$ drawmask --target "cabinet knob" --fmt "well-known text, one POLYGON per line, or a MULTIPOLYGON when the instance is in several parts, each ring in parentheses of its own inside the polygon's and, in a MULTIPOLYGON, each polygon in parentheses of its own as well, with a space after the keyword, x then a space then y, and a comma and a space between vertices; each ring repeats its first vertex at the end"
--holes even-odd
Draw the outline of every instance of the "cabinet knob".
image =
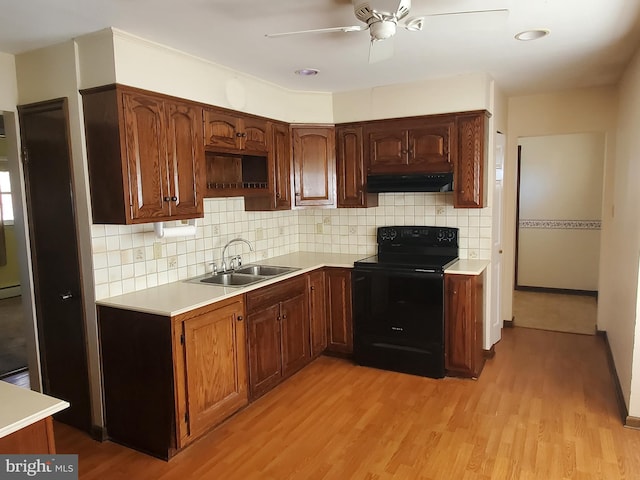
POLYGON ((239 315, 238 317, 237 315, 237 321, 239 321, 239 322, 243 320, 243 316, 239 315))
POLYGON ((236 137, 242 137, 243 135, 241 132, 237 132, 236 135, 236 137))
POLYGON ((296 192, 295 195, 296 197, 300 197, 302 195, 298 192, 296 192))
POLYGON ((312 286, 311 285, 310 290, 314 291, 316 289, 314 288, 316 287, 312 286))
POLYGON ((178 200, 177 197, 178 196, 172 196, 171 198, 171 202, 172 201, 176 202, 178 200))
POLYGON ((282 317, 282 319, 286 320, 287 319, 287 315, 285 313, 282 317))
POLYGON ((281 198, 280 192, 279 194, 278 191, 275 195, 276 198, 279 199, 281 198))
POLYGON ((171 197, 166 196, 162 199, 166 202, 167 202, 171 201, 171 197))

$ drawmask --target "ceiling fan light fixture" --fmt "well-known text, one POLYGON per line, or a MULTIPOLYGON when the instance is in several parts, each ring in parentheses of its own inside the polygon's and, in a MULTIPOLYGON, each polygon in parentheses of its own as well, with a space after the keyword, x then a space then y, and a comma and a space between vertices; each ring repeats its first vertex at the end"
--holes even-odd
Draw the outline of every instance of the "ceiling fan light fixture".
POLYGON ((303 76, 314 76, 318 74, 319 70, 311 68, 302 68, 300 69, 299 69, 294 72, 296 75, 303 76))
POLYGON ((397 26, 395 22, 388 20, 383 21, 375 21, 370 24, 370 30, 371 38, 375 40, 382 40, 387 39, 395 35, 397 26))
POLYGON ((424 22, 424 17, 417 17, 406 21, 405 25, 405 29, 409 31, 421 31, 423 30, 424 22))
POLYGON ((550 31, 546 29, 532 29, 530 30, 526 30, 519 33, 515 35, 515 39, 522 41, 530 41, 539 39, 549 35, 550 31))

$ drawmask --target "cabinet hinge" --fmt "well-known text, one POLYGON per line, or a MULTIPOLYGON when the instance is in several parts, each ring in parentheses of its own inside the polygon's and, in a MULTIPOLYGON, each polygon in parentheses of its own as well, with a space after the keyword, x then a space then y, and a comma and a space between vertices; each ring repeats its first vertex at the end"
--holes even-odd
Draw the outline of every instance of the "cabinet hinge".
POLYGON ((22 160, 25 165, 29 163, 29 159, 28 150, 26 147, 23 147, 22 150, 22 160))
POLYGON ((181 345, 184 345, 185 341, 185 339, 184 334, 181 334, 180 337, 180 341, 181 345))

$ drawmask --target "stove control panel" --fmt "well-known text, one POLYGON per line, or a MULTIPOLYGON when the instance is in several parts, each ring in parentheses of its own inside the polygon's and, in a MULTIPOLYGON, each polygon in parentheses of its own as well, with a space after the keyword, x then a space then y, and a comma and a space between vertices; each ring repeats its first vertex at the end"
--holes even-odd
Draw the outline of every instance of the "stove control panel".
POLYGON ((378 227, 377 234, 377 239, 378 245, 393 245, 447 247, 458 247, 458 228, 431 226, 388 226, 386 227, 378 227))

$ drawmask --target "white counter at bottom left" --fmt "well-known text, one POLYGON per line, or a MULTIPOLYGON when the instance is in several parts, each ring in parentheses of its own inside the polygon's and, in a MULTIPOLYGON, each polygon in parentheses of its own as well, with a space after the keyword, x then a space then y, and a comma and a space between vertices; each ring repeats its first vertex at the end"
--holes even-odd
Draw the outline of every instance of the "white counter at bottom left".
POLYGON ((69 407, 68 402, 2 381, 0 381, 0 454, 18 454, 55 453, 55 445, 53 433, 52 415, 69 407))

